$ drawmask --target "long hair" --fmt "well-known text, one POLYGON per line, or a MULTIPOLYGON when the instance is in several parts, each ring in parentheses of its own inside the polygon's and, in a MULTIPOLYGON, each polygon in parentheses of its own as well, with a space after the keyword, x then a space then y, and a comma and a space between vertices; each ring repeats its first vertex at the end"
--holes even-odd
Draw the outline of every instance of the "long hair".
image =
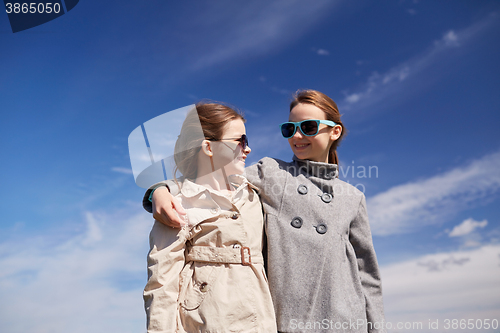
POLYGON ((245 122, 244 117, 236 109, 224 104, 217 102, 201 102, 195 105, 197 107, 188 113, 181 128, 181 132, 176 142, 174 152, 174 158, 176 166, 174 170, 174 178, 178 169, 185 178, 192 180, 197 179, 198 159, 198 155, 201 149, 202 140, 217 140, 221 139, 224 133, 225 127, 230 121, 240 119, 245 122), (195 134, 199 132, 200 124, 203 133, 203 137, 195 134))
POLYGON ((336 104, 330 97, 316 90, 298 90, 294 95, 290 105, 290 112, 297 104, 310 104, 315 106, 324 111, 327 119, 334 122, 342 127, 342 131, 340 136, 331 146, 328 155, 328 163, 335 164, 339 163, 338 155, 336 150, 345 134, 346 134, 346 129, 341 121, 341 117, 336 104))

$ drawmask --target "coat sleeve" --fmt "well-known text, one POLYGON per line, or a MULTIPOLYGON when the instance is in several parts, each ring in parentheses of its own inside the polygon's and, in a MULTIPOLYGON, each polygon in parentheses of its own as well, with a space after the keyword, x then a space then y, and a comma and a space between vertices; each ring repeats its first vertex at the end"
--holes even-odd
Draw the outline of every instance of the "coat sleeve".
POLYGON ((373 246, 372 237, 368 220, 366 205, 366 200, 364 195, 362 195, 357 214, 350 227, 349 240, 353 247, 356 255, 361 283, 366 303, 366 316, 368 323, 367 327, 369 332, 386 332, 383 306, 382 289, 382 285, 375 251, 373 246), (375 322, 377 328, 381 327, 381 329, 375 329, 375 322))
POLYGON ((262 182, 262 170, 261 172, 262 164, 262 160, 254 164, 249 166, 245 168, 244 174, 248 181, 253 185, 259 189, 261 188, 262 182))
POLYGON ((264 195, 270 191, 270 186, 275 182, 279 182, 282 178, 284 181, 284 174, 280 174, 280 169, 283 169, 285 163, 282 161, 267 157, 265 157, 254 164, 246 168, 244 174, 248 181, 257 188, 260 196, 264 195))
POLYGON ((185 264, 185 245, 188 231, 185 229, 172 229, 156 221, 150 234, 150 251, 148 255, 148 281, 145 287, 143 295, 147 319, 147 333, 176 333, 178 313, 178 301, 180 286, 179 287, 180 274, 185 264))
POLYGON ((152 213, 152 202, 148 200, 150 196, 152 191, 159 186, 165 185, 170 191, 173 196, 176 196, 180 191, 178 184, 180 184, 181 180, 180 179, 177 183, 173 180, 164 180, 166 181, 159 182, 149 187, 145 193, 143 199, 143 208, 150 213, 152 213))

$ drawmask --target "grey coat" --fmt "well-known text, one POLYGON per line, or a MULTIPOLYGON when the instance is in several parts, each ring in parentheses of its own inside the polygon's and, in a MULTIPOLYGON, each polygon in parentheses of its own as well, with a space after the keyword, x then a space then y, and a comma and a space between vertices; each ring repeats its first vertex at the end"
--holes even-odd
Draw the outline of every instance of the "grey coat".
POLYGON ((384 332, 386 329, 375 329, 384 326, 383 305, 380 276, 369 225, 364 194, 353 186, 338 179, 337 165, 301 160, 295 158, 291 163, 267 157, 246 169, 247 179, 258 188, 265 214, 268 245, 268 278, 280 332, 384 332))
MULTIPOLYGON (((295 158, 290 163, 267 157, 245 170, 247 179, 258 188, 265 215, 265 229, 267 236, 268 279, 277 319, 277 324, 279 332, 385 332, 381 282, 369 225, 364 194, 353 186, 338 179, 337 165, 301 160, 295 158)), ((145 194, 144 207, 150 212, 149 189, 145 194)))

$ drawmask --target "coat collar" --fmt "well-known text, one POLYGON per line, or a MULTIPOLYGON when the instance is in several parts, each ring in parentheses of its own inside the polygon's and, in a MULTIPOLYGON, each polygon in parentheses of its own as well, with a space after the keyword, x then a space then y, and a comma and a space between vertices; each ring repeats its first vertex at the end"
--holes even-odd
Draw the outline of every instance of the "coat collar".
MULTIPOLYGON (((182 183, 181 194, 188 198, 190 198, 198 195, 202 192, 206 191, 213 195, 221 196, 220 192, 204 186, 193 182, 187 179, 182 183)), ((230 184, 235 190, 232 196, 235 196, 245 185, 249 185, 251 187, 256 189, 256 187, 248 182, 248 181, 243 175, 239 175, 235 174, 236 175, 229 175, 228 180, 230 184)))
POLYGON ((187 228, 191 228, 208 219, 215 218, 225 214, 229 211, 238 212, 248 197, 251 190, 244 190, 248 187, 255 188, 243 175, 232 175, 228 177, 230 183, 235 189, 230 197, 224 195, 220 192, 195 183, 187 179, 183 181, 180 192, 176 197, 180 200, 183 207, 187 214, 187 220, 188 224, 187 228))
POLYGON ((298 165, 299 173, 301 169, 302 170, 306 171, 309 176, 317 177, 328 180, 333 179, 338 177, 338 165, 334 164, 304 160, 297 158, 294 154, 293 161, 298 165))

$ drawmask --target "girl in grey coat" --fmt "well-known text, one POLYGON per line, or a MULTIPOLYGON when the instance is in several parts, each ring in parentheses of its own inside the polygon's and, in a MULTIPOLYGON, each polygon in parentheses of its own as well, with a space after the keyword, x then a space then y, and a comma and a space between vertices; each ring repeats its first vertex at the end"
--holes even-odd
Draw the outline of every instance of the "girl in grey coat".
MULTIPOLYGON (((265 214, 265 229, 267 237, 267 271, 279 332, 386 332, 385 327, 380 276, 369 225, 364 194, 353 186, 338 179, 338 160, 336 149, 345 132, 336 104, 327 96, 315 90, 305 90, 297 93, 290 106, 289 122, 281 124, 282 135, 287 138, 294 155, 292 163, 266 157, 245 170, 247 179, 258 188, 265 214)), ((182 214, 182 208, 171 199, 171 195, 163 188, 154 192, 153 205, 146 199, 143 204, 148 211, 153 211, 155 218, 174 226, 178 220, 174 209, 182 214)), ((171 192, 176 192, 175 186, 168 181, 171 192)), ((150 197, 151 189, 146 194, 145 199, 150 197)))

